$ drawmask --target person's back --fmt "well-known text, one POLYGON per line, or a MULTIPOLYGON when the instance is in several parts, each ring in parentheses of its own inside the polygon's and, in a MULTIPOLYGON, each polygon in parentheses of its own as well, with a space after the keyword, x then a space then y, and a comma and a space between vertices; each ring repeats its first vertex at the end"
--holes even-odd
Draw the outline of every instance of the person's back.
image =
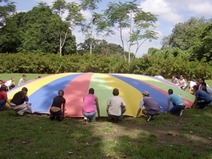
POLYGON ((53 101, 52 106, 54 106, 60 108, 61 108, 61 106, 64 102, 65 104, 65 98, 62 96, 56 96, 53 101))
POLYGON ((149 110, 153 110, 160 111, 160 108, 158 104, 152 97, 146 96, 143 98, 143 100, 145 108, 149 110))
POLYGON ((123 98, 119 96, 114 96, 110 98, 108 104, 109 106, 110 104, 109 110, 108 111, 110 115, 120 116, 121 114, 121 106, 123 106, 124 105, 123 100, 123 98))
POLYGON ((196 96, 198 100, 203 100, 207 102, 212 100, 212 97, 206 92, 202 90, 197 90, 195 94, 195 96, 196 96))
POLYGON ((14 105, 19 105, 25 103, 23 102, 28 101, 28 97, 22 92, 24 91, 20 91, 16 93, 13 97, 10 102, 16 104, 14 105))
POLYGON ((166 112, 170 112, 170 113, 178 116, 182 116, 183 112, 183 110, 184 110, 186 106, 182 98, 175 94, 173 94, 173 90, 171 89, 169 89, 168 91, 169 97, 168 95, 168 100, 166 108, 166 112), (171 102, 173 105, 173 107, 169 110, 171 102))
POLYGON ((168 98, 172 103, 174 105, 179 105, 184 103, 185 102, 181 99, 183 98, 181 98, 176 94, 170 94, 168 97, 168 98))
POLYGON ((82 111, 85 112, 96 112, 95 105, 95 96, 92 94, 88 94, 84 96, 83 100, 82 111))

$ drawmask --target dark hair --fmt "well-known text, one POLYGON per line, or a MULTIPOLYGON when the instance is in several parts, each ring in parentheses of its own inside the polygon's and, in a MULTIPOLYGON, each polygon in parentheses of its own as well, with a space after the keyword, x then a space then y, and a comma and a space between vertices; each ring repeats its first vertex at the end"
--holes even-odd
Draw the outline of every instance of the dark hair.
POLYGON ((94 89, 92 88, 89 89, 89 94, 94 94, 94 89))
POLYGON ((118 96, 119 94, 119 90, 116 88, 113 89, 113 94, 114 96, 118 96))
POLYGON ((173 94, 173 90, 171 89, 169 89, 168 92, 169 94, 173 94))
POLYGON ((27 93, 28 90, 25 86, 24 88, 23 86, 22 91, 26 91, 27 93))
POLYGON ((2 86, 1 84, 0 91, 5 91, 6 93, 7 89, 7 86, 3 84, 2 86))
POLYGON ((64 95, 64 91, 63 90, 59 90, 58 92, 58 96, 59 95, 63 96, 64 95))
POLYGON ((194 85, 193 88, 193 89, 198 90, 198 85, 194 85))

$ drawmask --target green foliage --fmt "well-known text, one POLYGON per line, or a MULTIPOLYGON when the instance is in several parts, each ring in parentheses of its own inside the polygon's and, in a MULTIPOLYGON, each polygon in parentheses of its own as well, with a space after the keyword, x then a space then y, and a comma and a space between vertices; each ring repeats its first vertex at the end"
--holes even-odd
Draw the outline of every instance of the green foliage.
POLYGON ((212 59, 212 49, 211 51, 212 46, 211 44, 212 42, 211 19, 206 20, 208 19, 200 18, 201 19, 194 18, 190 18, 189 20, 183 23, 180 23, 175 26, 172 32, 172 34, 167 37, 163 37, 163 42, 162 50, 169 48, 175 50, 177 49, 188 52, 188 56, 189 55, 191 60, 198 59, 198 60, 202 60, 203 59, 207 61, 211 61, 212 59))
POLYGON ((61 35, 66 35, 66 40, 62 49, 62 54, 71 54, 76 52, 75 36, 74 38, 71 33, 68 27, 70 27, 66 23, 62 21, 58 15, 52 13, 51 9, 45 5, 41 5, 37 7, 34 7, 31 11, 24 13, 19 13, 10 18, 6 18, 6 25, 1 28, 0 36, 0 45, 3 47, 0 47, 0 52, 4 53, 9 52, 14 52, 14 53, 18 52, 49 53, 58 53, 60 48, 59 44, 61 35))
POLYGON ((140 58, 136 58, 129 64, 122 58, 118 56, 110 56, 99 54, 92 54, 92 55, 88 53, 80 54, 67 55, 60 57, 58 55, 52 54, 17 53, 15 54, 4 54, 0 61, 1 64, 0 73, 51 73, 74 72, 86 72, 109 73, 127 73, 142 74, 154 76, 157 75, 161 75, 166 78, 170 78, 174 74, 178 75, 183 74, 188 80, 192 77, 196 78, 200 77, 204 77, 207 79, 212 79, 212 63, 208 63, 203 61, 190 61, 188 57, 179 55, 175 57, 173 56, 169 56, 165 58, 159 55, 145 55, 140 58))

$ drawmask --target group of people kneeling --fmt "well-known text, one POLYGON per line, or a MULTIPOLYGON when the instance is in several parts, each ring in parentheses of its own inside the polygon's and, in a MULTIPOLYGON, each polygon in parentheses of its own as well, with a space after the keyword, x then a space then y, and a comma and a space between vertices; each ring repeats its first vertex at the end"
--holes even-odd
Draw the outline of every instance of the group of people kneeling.
MULTIPOLYGON (((24 115, 25 112, 28 111, 32 113, 32 111, 28 102, 28 98, 27 93, 28 89, 24 86, 21 91, 17 92, 13 97, 9 103, 6 92, 1 86, 0 91, 0 110, 3 110, 7 101, 10 106, 14 110, 17 115, 24 115)), ((110 121, 115 123, 122 120, 123 115, 126 110, 126 106, 125 102, 123 98, 119 96, 119 90, 116 88, 114 88, 112 93, 113 95, 107 102, 106 110, 110 121)), ((94 89, 90 87, 88 94, 83 97, 82 112, 85 122, 91 122, 96 120, 96 112, 99 118, 100 116, 100 112, 98 98, 94 94, 94 89)), ((141 109, 143 114, 147 116, 147 121, 154 120, 155 116, 161 114, 161 108, 154 98, 151 97, 148 91, 143 91, 143 97, 140 103, 137 113, 136 117, 140 117, 139 116, 141 109)), ((64 117, 65 106, 66 100, 63 96, 64 96, 64 90, 59 90, 57 96, 53 100, 50 110, 50 120, 59 119, 57 120, 62 121, 64 117)), ((176 94, 174 94, 172 89, 168 89, 168 101, 166 107, 166 112, 169 112, 178 116, 182 116, 183 111, 186 107, 185 103, 184 103, 183 99, 176 94), (174 106, 170 109, 171 102, 174 106)), ((200 109, 205 109, 212 102, 212 98, 209 94, 202 90, 198 90, 198 86, 196 84, 193 88, 195 96, 195 99, 191 107, 198 105, 200 109)))
MULTIPOLYGON (((110 121, 113 122, 117 123, 118 121, 122 120, 124 112, 126 111, 126 105, 123 98, 119 96, 119 90, 116 88, 114 88, 112 94, 114 95, 107 101, 107 105, 106 110, 110 121)), ((91 122, 96 120, 96 112, 99 118, 100 116, 99 104, 97 96, 94 95, 94 89, 90 87, 88 94, 83 97, 82 112, 84 116, 84 121, 87 122, 91 122)), ((143 93, 143 97, 140 103, 140 105, 138 109, 136 117, 139 117, 141 111, 141 109, 143 114, 147 116, 147 121, 154 120, 155 116, 160 114, 161 112, 161 108, 154 98, 150 97, 150 95, 148 91, 144 91, 143 93)), ((166 107, 166 112, 170 112, 170 113, 178 116, 182 116, 183 112, 183 111, 186 107, 186 106, 182 98, 176 94, 174 94, 172 89, 168 89, 168 101, 166 107), (171 102, 174 106, 170 109, 171 102)), ((202 90, 198 90, 198 86, 195 85, 193 88, 195 93, 195 99, 191 107, 198 105, 200 109, 205 109, 212 101, 212 97, 204 91, 202 90)), ((62 105, 64 111, 65 103, 65 99, 62 97, 64 93, 60 93, 61 89, 58 96, 54 99, 50 112, 50 119, 54 119, 55 115, 58 115, 59 120, 60 120, 62 115, 64 112, 59 111, 59 113, 52 110, 55 106, 56 105, 60 108, 60 105, 62 105), (55 104, 60 102, 54 102, 61 98, 61 104, 57 104, 55 104)))

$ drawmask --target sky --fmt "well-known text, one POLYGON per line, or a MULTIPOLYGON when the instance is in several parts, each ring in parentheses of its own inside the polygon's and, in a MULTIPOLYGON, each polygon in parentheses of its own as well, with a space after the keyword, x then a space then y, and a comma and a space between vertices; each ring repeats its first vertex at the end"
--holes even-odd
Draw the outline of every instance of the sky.
MULTIPOLYGON (((156 26, 155 30, 158 34, 158 39, 150 42, 148 41, 143 44, 136 55, 137 57, 141 57, 143 54, 147 53, 148 49, 152 47, 160 49, 161 45, 162 38, 171 34, 174 27, 177 23, 182 23, 193 17, 199 18, 203 17, 209 19, 207 18, 212 18, 212 0, 175 0, 177 1, 171 0, 136 0, 136 2, 140 8, 144 11, 153 13, 153 14, 157 15, 158 21, 156 22, 156 26)), ((36 7, 40 1, 45 2, 51 6, 54 0, 12 0, 15 4, 18 12, 23 11, 27 11, 31 10, 35 5, 36 7)), ((111 43, 114 43, 120 45, 120 40, 118 36, 107 37, 97 36, 94 35, 94 38, 100 39, 104 39, 111 43)), ((102 0, 102 2, 98 4, 99 10, 104 10, 108 2, 116 2, 121 1, 122 3, 128 0, 102 0)), ((77 43, 83 42, 85 38, 77 29, 72 32, 76 37, 77 43)), ((88 17, 92 15, 87 11, 82 14, 88 17)), ((80 0, 65 0, 68 2, 75 1, 75 2, 80 0)), ((132 51, 134 51, 135 48, 132 48, 132 51)), ((125 36, 127 37, 127 33, 125 36)))

